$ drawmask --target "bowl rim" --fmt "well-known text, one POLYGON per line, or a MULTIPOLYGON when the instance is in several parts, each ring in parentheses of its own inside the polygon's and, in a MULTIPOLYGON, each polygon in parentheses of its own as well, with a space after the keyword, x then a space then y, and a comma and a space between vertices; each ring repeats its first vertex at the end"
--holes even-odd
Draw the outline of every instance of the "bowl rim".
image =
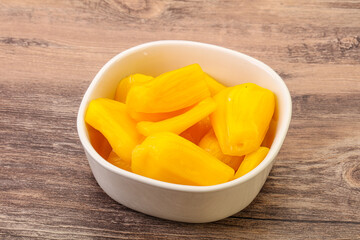
POLYGON ((85 151, 101 166, 114 173, 141 183, 170 190, 186 192, 212 192, 234 187, 235 186, 248 181, 253 178, 265 169, 269 165, 273 162, 279 151, 284 141, 290 124, 292 112, 292 102, 290 93, 285 83, 279 75, 274 70, 264 63, 254 58, 240 52, 219 46, 206 43, 182 40, 161 40, 159 41, 148 42, 130 48, 116 55, 112 58, 100 69, 91 82, 82 99, 77 116, 77 130, 80 141, 83 146, 85 151), (161 45, 180 46, 195 46, 205 48, 209 48, 231 54, 235 54, 264 70, 268 74, 278 82, 283 90, 286 99, 285 104, 285 109, 288 109, 284 124, 279 129, 279 133, 277 138, 275 138, 269 152, 263 161, 258 166, 248 173, 241 177, 228 182, 209 186, 193 186, 170 183, 157 180, 146 177, 124 170, 113 165, 108 162, 98 154, 92 146, 88 138, 87 139, 85 120, 84 121, 85 114, 89 101, 89 97, 100 80, 101 76, 116 62, 123 58, 136 52, 144 50, 150 47, 161 46, 161 45))

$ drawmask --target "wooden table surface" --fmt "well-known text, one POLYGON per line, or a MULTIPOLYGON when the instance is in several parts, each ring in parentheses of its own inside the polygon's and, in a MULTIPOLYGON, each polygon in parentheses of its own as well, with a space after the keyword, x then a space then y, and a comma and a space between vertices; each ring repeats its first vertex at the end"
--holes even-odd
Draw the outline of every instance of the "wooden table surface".
POLYGON ((360 1, 348 1, 322 0, 316 1, 300 0, 269 1, 263 0, 239 1, 161 0, 157 1, 85 0, 0 0, 0 191, 0 239, 184 239, 360 239, 360 1), (129 209, 115 202, 100 189, 91 172, 77 135, 76 124, 77 111, 83 95, 98 70, 112 57, 123 50, 142 43, 161 39, 183 39, 215 44, 242 52, 265 62, 282 76, 291 93, 293 102, 293 116, 287 137, 261 193, 246 209, 224 220, 206 224, 187 224, 158 219, 129 209))

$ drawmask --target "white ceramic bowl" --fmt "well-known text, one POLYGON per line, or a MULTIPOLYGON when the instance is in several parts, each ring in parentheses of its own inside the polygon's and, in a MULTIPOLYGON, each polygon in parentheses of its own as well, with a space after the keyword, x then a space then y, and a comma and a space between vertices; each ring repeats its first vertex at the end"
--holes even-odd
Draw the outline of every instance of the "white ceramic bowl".
POLYGON ((86 92, 81 103, 77 119, 78 134, 84 149, 92 171, 100 187, 114 200, 130 208, 149 215, 171 220, 196 223, 216 221, 225 218, 238 212, 250 204, 261 189, 272 167, 275 158, 285 138, 290 122, 292 110, 291 97, 285 84, 278 74, 265 64, 253 58, 238 52, 217 46, 195 42, 185 41, 158 41, 144 44, 131 48, 119 54, 106 63, 93 80, 86 92), (167 71, 173 70, 194 63, 199 63, 203 70, 227 86, 231 86, 247 82, 252 82, 271 90, 276 94, 277 102, 278 125, 274 141, 266 158, 252 171, 244 176, 229 182, 212 186, 189 186, 173 184, 150 179, 118 168, 104 160, 94 149, 90 143, 84 120, 84 115, 90 101, 100 97, 114 97, 116 87, 120 79, 134 73, 139 73, 156 76, 167 71))

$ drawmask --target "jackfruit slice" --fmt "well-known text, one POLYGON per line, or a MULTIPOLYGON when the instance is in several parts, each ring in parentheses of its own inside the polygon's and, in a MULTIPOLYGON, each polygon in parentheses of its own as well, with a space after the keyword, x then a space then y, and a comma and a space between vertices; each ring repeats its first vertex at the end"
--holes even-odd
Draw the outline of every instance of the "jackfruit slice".
POLYGON ((140 143, 141 138, 140 134, 136 131, 136 123, 129 117, 127 113, 125 104, 114 100, 103 98, 99 98, 91 101, 88 107, 85 117, 85 121, 90 125, 99 131, 103 134, 110 144, 113 150, 119 157, 125 161, 130 162, 131 158, 132 151, 136 145, 140 143))
POLYGON ((186 108, 171 112, 157 113, 149 113, 137 112, 133 111, 130 109, 128 109, 128 112, 131 118, 138 122, 143 121, 157 122, 160 121, 177 116, 184 113, 190 109, 192 108, 190 107, 188 107, 186 108))
POLYGON ((264 138, 274 111, 275 105, 275 95, 269 90, 252 83, 246 83, 225 89, 218 93, 214 98, 218 106, 216 110, 210 116, 213 127, 223 153, 228 155, 237 156, 245 155, 254 151, 259 147, 264 138))
POLYGON ((269 152, 269 148, 265 147, 260 147, 255 151, 249 154, 247 154, 237 170, 234 178, 238 178, 246 174, 252 170, 260 164, 264 159, 268 153, 269 152))
POLYGON ((107 159, 112 149, 109 143, 105 137, 104 138, 103 134, 88 124, 86 124, 86 127, 88 131, 89 139, 91 144, 95 150, 102 158, 107 159))
POLYGON ((196 105, 193 108, 182 114, 165 120, 156 122, 142 121, 137 124, 137 129, 142 135, 147 136, 160 132, 172 132, 176 134, 179 134, 198 122, 202 119, 206 117, 216 109, 216 105, 215 101, 211 98, 207 98, 196 105))
POLYGON ((226 182, 233 178, 234 174, 234 170, 199 147, 191 142, 173 133, 167 132, 161 132, 147 137, 143 142, 134 149, 131 166, 133 172, 140 175, 158 180, 176 184, 205 186, 218 184, 226 182))
POLYGON ((146 83, 139 85, 133 85, 128 93, 126 103, 129 109, 136 112, 151 113, 171 112, 191 106, 208 97, 210 97, 210 93, 205 81, 205 74, 197 63, 172 71, 163 74, 146 83))
POLYGON ((217 107, 215 111, 211 114, 210 115, 211 124, 219 143, 223 153, 228 153, 229 151, 228 133, 226 121, 226 104, 227 96, 231 89, 232 88, 226 88, 213 97, 213 98, 217 104, 217 107))
POLYGON ((114 99, 117 101, 124 102, 125 104, 128 93, 132 86, 139 84, 142 84, 148 82, 153 79, 153 77, 142 74, 133 74, 125 78, 120 81, 117 87, 116 92, 114 99))

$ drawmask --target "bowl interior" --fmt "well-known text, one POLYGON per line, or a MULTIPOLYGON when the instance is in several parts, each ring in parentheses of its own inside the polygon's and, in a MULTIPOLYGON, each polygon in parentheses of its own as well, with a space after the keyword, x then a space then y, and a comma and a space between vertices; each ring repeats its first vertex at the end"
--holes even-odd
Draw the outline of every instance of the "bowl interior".
POLYGON ((122 52, 109 61, 99 72, 94 79, 86 93, 81 104, 78 117, 78 129, 81 141, 84 146, 90 144, 84 121, 84 116, 88 103, 92 100, 101 97, 113 98, 118 82, 123 78, 131 74, 140 73, 152 76, 157 76, 165 72, 179 68, 190 64, 197 63, 201 66, 204 71, 226 86, 232 86, 243 83, 252 82, 269 89, 275 93, 276 97, 276 116, 278 123, 274 141, 267 157, 261 164, 248 175, 255 174, 267 165, 270 164, 282 145, 290 122, 291 114, 291 100, 289 92, 286 86, 282 80, 270 67, 255 59, 241 53, 213 45, 184 41, 159 41, 141 45, 122 52), (85 139, 81 138, 86 135, 85 139))

